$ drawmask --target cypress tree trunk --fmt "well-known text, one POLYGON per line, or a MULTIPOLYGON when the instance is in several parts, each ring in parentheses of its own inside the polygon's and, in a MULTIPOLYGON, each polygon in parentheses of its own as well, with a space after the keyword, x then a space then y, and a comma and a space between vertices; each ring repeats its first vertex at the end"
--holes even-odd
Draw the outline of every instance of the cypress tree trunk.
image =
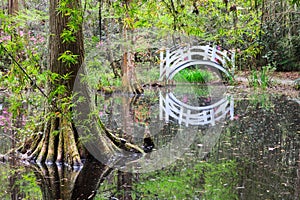
MULTIPOLYGON (((60 163, 64 163, 73 166, 82 165, 81 158, 79 153, 78 136, 72 122, 71 110, 68 108, 62 107, 62 100, 65 103, 72 103, 70 98, 77 73, 83 62, 84 56, 84 52, 82 28, 82 23, 76 24, 79 26, 77 31, 73 33, 76 41, 63 42, 61 35, 66 28, 70 20, 68 15, 58 11, 59 3, 63 0, 50 0, 50 11, 49 9, 50 19, 49 60, 49 64, 48 68, 51 72, 59 75, 59 77, 69 74, 70 75, 68 79, 59 78, 51 81, 49 81, 48 88, 52 97, 51 99, 48 99, 48 107, 46 108, 46 112, 56 113, 51 115, 44 124, 42 128, 42 134, 33 136, 33 138, 24 145, 20 153, 26 153, 29 159, 42 163, 46 163, 50 164, 55 162, 60 163), (69 63, 61 61, 59 58, 64 52, 70 52, 74 55, 76 55, 76 62, 69 63), (64 87, 63 93, 52 93, 59 87, 64 87)), ((81 10, 81 0, 75 0, 73 1, 68 1, 68 8, 81 10)), ((77 20, 81 20, 79 15, 77 20)))
MULTIPOLYGON (((49 64, 48 69, 53 73, 57 74, 59 78, 49 81, 47 87, 50 92, 48 96, 52 96, 48 100, 48 104, 46 108, 46 120, 37 132, 40 132, 27 140, 19 151, 23 154, 25 159, 32 160, 41 163, 52 164, 55 162, 59 164, 63 163, 73 167, 82 165, 81 158, 87 156, 86 152, 79 140, 79 136, 75 128, 74 122, 72 120, 71 108, 69 106, 72 102, 71 97, 76 77, 83 62, 84 56, 84 52, 82 28, 82 23, 78 24, 78 30, 73 35, 75 39, 67 42, 63 42, 62 33, 68 28, 68 24, 71 17, 78 17, 81 21, 81 16, 74 15, 70 17, 68 13, 64 13, 58 10, 61 1, 67 2, 67 8, 81 10, 81 0, 76 0, 72 1, 66 0, 50 0, 50 22, 49 57, 49 64), (76 56, 76 62, 66 63, 60 58, 66 51, 76 56), (63 92, 56 92, 63 87, 63 92), (68 75, 69 79, 61 78, 68 75)), ((124 54, 124 67, 126 71, 125 77, 129 84, 128 90, 134 93, 142 93, 142 90, 137 83, 134 69, 133 54, 126 51, 124 54)), ((98 152, 112 153, 113 149, 108 148, 105 144, 109 138, 115 144, 120 145, 122 140, 106 130, 104 126, 100 124, 100 127, 106 135, 106 139, 102 134, 101 141, 103 144, 98 152)), ((143 150, 137 146, 127 142, 124 148, 128 150, 134 150, 144 155, 143 150)))
MULTIPOLYGON (((122 74, 122 81, 123 87, 126 92, 137 94, 141 94, 143 93, 143 89, 139 83, 137 79, 136 72, 135 68, 134 55, 133 51, 130 51, 131 47, 126 45, 123 49, 122 66, 121 64, 122 74)), ((132 25, 125 24, 122 29, 123 38, 127 41, 131 41, 132 44, 134 42, 134 38, 130 37, 133 35, 127 33, 133 30, 132 25)), ((122 3, 126 11, 126 15, 129 19, 130 17, 128 11, 129 7, 130 9, 130 4, 131 0, 126 0, 122 3)))
POLYGON ((17 13, 18 11, 18 6, 19 8, 18 4, 18 0, 8 0, 8 14, 12 15, 17 13))
POLYGON ((127 51, 128 52, 124 52, 123 56, 122 69, 122 84, 125 91, 130 93, 137 94, 141 94, 143 93, 143 89, 139 83, 137 79, 136 73, 135 69, 134 56, 133 52, 127 51))

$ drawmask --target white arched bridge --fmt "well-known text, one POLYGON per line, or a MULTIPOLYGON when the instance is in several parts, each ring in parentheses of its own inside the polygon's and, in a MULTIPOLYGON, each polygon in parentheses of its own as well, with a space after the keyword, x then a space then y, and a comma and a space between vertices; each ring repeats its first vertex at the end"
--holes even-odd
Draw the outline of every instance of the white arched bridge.
POLYGON ((202 65, 215 68, 226 74, 229 77, 233 77, 235 66, 234 52, 229 51, 225 50, 219 50, 217 46, 213 46, 208 45, 202 46, 179 45, 173 48, 169 48, 160 51, 160 81, 165 80, 172 80, 175 75, 180 71, 186 68, 191 66, 202 65))
POLYGON ((160 120, 164 120, 168 122, 172 119, 177 120, 177 123, 181 125, 185 125, 187 128, 189 125, 193 126, 198 125, 196 126, 203 125, 210 125, 214 126, 217 121, 224 120, 229 113, 230 119, 234 119, 234 103, 233 98, 225 96, 215 103, 207 106, 192 106, 184 103, 176 98, 172 93, 168 93, 164 96, 160 92, 160 107, 159 105, 160 111, 160 117, 159 115, 160 120))

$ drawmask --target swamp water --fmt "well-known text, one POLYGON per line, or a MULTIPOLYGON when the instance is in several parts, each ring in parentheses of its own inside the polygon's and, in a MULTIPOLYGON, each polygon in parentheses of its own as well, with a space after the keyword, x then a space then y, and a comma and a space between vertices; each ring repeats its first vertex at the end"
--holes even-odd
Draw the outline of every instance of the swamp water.
MULTIPOLYGON (((299 103, 282 96, 273 96, 264 94, 256 95, 246 95, 242 98, 238 95, 226 93, 223 87, 176 86, 172 87, 146 90, 145 95, 141 96, 132 96, 121 94, 116 94, 110 97, 97 95, 96 103, 99 115, 107 127, 112 130, 119 136, 142 147, 149 152, 145 158, 140 159, 136 154, 131 152, 122 160, 123 155, 119 156, 120 162, 114 162, 113 169, 110 162, 106 161, 102 164, 92 159, 88 159, 82 169, 77 171, 72 171, 64 167, 31 165, 27 166, 14 165, 14 161, 0 165, 0 199, 176 199, 300 199, 300 128, 299 103), (145 144, 145 136, 149 136, 155 147, 145 144)), ((7 138, 3 128, 1 128, 1 141, 7 138)))

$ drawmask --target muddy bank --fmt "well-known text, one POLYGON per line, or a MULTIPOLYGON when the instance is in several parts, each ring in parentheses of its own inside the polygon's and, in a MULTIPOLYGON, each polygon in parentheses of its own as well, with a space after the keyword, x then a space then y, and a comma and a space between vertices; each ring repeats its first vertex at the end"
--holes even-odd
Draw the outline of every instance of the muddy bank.
MULTIPOLYGON (((289 97, 300 100, 299 99, 299 95, 300 91, 295 89, 295 80, 299 78, 300 76, 300 72, 274 72, 270 77, 271 82, 270 86, 265 90, 269 93, 270 93, 289 96, 289 97)), ((249 77, 251 76, 251 72, 247 71, 243 71, 238 73, 235 78, 236 84, 235 89, 232 90, 242 90, 246 92, 250 92, 255 90, 255 88, 249 86, 249 77)))

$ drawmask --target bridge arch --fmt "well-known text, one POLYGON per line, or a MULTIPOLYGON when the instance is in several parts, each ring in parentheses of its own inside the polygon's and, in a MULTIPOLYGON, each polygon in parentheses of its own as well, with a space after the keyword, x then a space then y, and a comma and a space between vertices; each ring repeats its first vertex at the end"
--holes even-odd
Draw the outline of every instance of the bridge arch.
POLYGON ((205 60, 197 60, 193 61, 189 61, 184 63, 180 63, 179 67, 178 65, 173 66, 170 68, 170 72, 169 72, 167 77, 166 75, 167 80, 172 80, 177 73, 182 70, 191 66, 200 65, 202 65, 215 68, 219 70, 225 74, 228 76, 226 77, 231 77, 232 75, 224 68, 220 65, 214 62, 205 60))
POLYGON ((204 46, 200 46, 180 45, 182 46, 177 46, 173 48, 168 48, 160 51, 160 80, 170 80, 174 78, 175 74, 184 69, 190 66, 197 65, 204 65, 215 68, 226 74, 229 77, 233 77, 235 66, 235 53, 227 50, 221 50, 216 47, 218 46, 212 46, 214 47, 208 45, 204 46))

